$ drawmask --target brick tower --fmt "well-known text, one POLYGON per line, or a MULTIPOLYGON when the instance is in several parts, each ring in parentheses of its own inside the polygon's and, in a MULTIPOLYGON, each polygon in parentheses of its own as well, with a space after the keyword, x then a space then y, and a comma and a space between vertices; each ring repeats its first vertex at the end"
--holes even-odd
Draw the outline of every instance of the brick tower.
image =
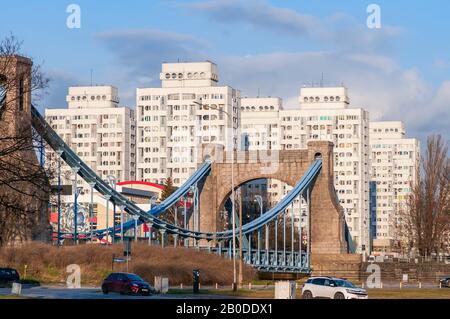
POLYGON ((32 60, 19 56, 0 56, 0 157, 2 165, 0 167, 0 221, 0 245, 33 240, 49 240, 48 203, 50 186, 44 171, 39 164, 33 144, 33 134, 31 122, 32 65, 32 60))

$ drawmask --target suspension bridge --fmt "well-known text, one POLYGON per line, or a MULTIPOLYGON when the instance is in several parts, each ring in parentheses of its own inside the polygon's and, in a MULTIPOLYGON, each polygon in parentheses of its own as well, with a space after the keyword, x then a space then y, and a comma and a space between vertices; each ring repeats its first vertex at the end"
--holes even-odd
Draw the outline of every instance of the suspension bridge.
MULTIPOLYGON (((141 210, 134 202, 115 190, 84 162, 77 155, 51 127, 31 102, 24 108, 18 105, 19 102, 7 103, 14 93, 6 92, 0 106, 0 110, 8 108, 14 112, 19 110, 29 112, 28 116, 20 116, 21 122, 28 122, 48 145, 71 167, 73 171, 124 213, 136 218, 109 228, 92 231, 83 237, 87 240, 94 238, 124 238, 124 233, 145 222, 151 231, 160 232, 162 246, 168 246, 167 236, 174 236, 173 244, 177 246, 183 238, 183 245, 196 249, 205 249, 232 259, 233 253, 233 230, 223 228, 221 214, 233 187, 237 188, 249 181, 264 178, 277 179, 292 186, 292 190, 272 208, 240 227, 238 222, 235 226, 236 241, 242 236, 243 261, 262 272, 296 273, 311 273, 311 256, 315 254, 347 254, 355 251, 333 184, 333 144, 326 141, 309 142, 307 150, 291 151, 278 151, 275 160, 268 162, 262 158, 261 152, 237 152, 232 156, 218 146, 206 145, 200 149, 198 168, 187 181, 166 199, 148 211, 141 210), (161 218, 165 212, 181 201, 185 202, 189 193, 193 196, 192 214, 189 225, 180 226, 166 222, 161 218), (236 168, 234 185, 231 182, 232 164, 236 168), (302 216, 304 222, 294 222, 296 216, 302 216)), ((30 66, 24 64, 18 63, 31 76, 30 66)), ((75 240, 77 235, 75 226, 75 240)))

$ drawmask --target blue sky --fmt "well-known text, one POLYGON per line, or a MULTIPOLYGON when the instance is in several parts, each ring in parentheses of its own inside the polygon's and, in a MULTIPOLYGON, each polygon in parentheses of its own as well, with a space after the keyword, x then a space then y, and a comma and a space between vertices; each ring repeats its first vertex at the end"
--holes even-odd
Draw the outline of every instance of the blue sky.
POLYGON ((64 107, 67 86, 89 84, 92 68, 96 84, 114 84, 119 88, 123 104, 134 106, 135 87, 157 86, 161 61, 212 60, 218 64, 222 83, 241 89, 243 96, 255 96, 259 89, 262 95, 281 96, 287 108, 297 107, 296 96, 303 83, 320 80, 322 72, 328 83, 344 83, 348 88, 353 104, 370 110, 372 119, 404 120, 410 135, 423 139, 430 133, 442 133, 450 139, 450 36, 449 1, 439 0, 415 2, 400 0, 373 1, 289 0, 282 1, 254 0, 143 1, 139 0, 119 1, 55 1, 10 1, 2 5, 2 18, 0 22, 0 37, 12 33, 24 41, 23 51, 39 62, 43 62, 45 71, 52 80, 48 94, 40 101, 41 107, 64 107), (68 29, 66 8, 71 2, 81 6, 81 29, 68 29), (381 29, 367 29, 367 5, 377 3, 381 9, 381 29))

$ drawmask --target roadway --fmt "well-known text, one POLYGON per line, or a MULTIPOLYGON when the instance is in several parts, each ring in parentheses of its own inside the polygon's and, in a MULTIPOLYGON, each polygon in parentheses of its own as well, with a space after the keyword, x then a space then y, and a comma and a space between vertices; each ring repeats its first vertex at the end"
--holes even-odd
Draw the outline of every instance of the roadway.
MULTIPOLYGON (((71 289, 63 287, 53 286, 40 286, 38 287, 22 287, 22 291, 21 296, 29 298, 46 299, 132 299, 130 300, 137 299, 234 299, 234 297, 219 295, 205 295, 201 294, 197 295, 191 294, 172 294, 144 296, 137 296, 121 295, 117 293, 110 293, 106 295, 101 292, 100 288, 93 287, 89 287, 77 289, 71 289)), ((0 288, 0 295, 6 296, 11 294, 11 288, 0 288)))

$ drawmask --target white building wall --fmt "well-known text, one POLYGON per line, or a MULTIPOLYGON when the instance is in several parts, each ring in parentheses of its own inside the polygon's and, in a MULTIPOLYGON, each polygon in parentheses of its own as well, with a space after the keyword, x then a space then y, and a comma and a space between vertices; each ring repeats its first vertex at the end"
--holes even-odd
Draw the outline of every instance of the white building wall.
MULTIPOLYGON (((79 157, 95 171, 105 181, 108 175, 116 176, 117 182, 135 179, 135 147, 136 143, 135 130, 135 120, 134 111, 126 107, 118 107, 119 99, 117 89, 111 86, 95 86, 91 87, 70 87, 67 99, 69 108, 46 108, 45 117, 50 126, 55 130, 79 157)), ((74 175, 70 168, 62 160, 62 185, 71 185, 74 175)), ((57 168, 58 157, 51 148, 46 148, 47 165, 57 168)), ((90 194, 90 187, 82 179, 78 177, 78 186, 83 187, 82 194, 90 194)), ((72 202, 72 196, 63 196, 63 201, 72 202)), ((51 184, 57 184, 55 179, 51 184)))
POLYGON ((404 124, 399 121, 387 121, 383 122, 370 122, 370 129, 371 161, 371 208, 373 247, 376 251, 396 252, 400 251, 399 244, 403 239, 399 230, 401 226, 401 215, 408 209, 406 199, 411 193, 417 177, 416 175, 419 163, 420 153, 420 148, 419 141, 414 138, 406 138, 406 134, 404 124))
MULTIPOLYGON (((369 113, 361 108, 350 108, 346 89, 342 87, 317 87, 313 88, 301 88, 299 100, 301 105, 300 109, 284 109, 280 107, 278 111, 263 112, 257 108, 243 111, 242 116, 242 134, 250 136, 249 149, 262 149, 263 140, 261 135, 257 136, 253 133, 259 130, 266 131, 272 124, 277 126, 279 149, 293 150, 307 148, 307 142, 313 140, 328 140, 334 142, 335 164, 334 162, 335 187, 340 201, 345 211, 345 215, 351 234, 360 252, 364 247, 366 251, 370 249, 369 224, 370 226, 369 202, 369 113)), ((279 195, 280 200, 291 188, 278 181, 277 189, 267 190, 279 195)), ((265 105, 265 101, 260 100, 259 105, 265 105)), ((256 104, 252 100, 249 104, 256 104)), ((242 101, 243 105, 249 103, 242 101)))
POLYGON ((161 184, 170 176, 176 186, 180 186, 197 168, 197 157, 199 147, 204 144, 214 143, 226 146, 230 151, 233 144, 237 145, 237 131, 240 121, 240 92, 228 86, 217 86, 218 77, 216 65, 211 62, 202 62, 198 63, 163 63, 161 72, 162 88, 141 88, 137 90, 137 179, 161 184))

